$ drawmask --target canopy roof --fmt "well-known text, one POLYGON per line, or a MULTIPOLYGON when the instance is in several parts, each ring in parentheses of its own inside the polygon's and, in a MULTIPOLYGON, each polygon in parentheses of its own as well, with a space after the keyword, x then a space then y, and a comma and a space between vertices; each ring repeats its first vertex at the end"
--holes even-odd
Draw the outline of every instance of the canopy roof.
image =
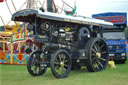
POLYGON ((94 25, 99 26, 113 26, 113 24, 112 23, 101 20, 96 19, 92 18, 85 17, 73 16, 69 16, 61 14, 54 13, 48 12, 42 12, 41 10, 31 9, 26 9, 18 11, 17 12, 13 14, 12 19, 14 21, 29 22, 34 22, 35 18, 35 17, 39 18, 52 20, 59 21, 68 22, 82 24, 94 25))
POLYGON ((10 36, 14 33, 10 32, 0 32, 0 37, 12 37, 10 36))

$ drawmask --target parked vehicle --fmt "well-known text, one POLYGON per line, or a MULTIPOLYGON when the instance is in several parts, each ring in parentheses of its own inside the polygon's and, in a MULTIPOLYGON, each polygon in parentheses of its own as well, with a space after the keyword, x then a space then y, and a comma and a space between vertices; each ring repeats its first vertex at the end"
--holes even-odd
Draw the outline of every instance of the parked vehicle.
POLYGON ((126 44, 127 44, 124 32, 124 30, 127 25, 127 13, 117 12, 107 12, 109 13, 104 13, 96 14, 92 15, 92 17, 97 19, 101 19, 105 21, 112 22, 114 25, 114 27, 107 29, 106 28, 102 30, 104 30, 103 36, 104 35, 103 37, 106 39, 106 42, 109 48, 109 57, 110 55, 109 59, 111 59, 117 62, 118 63, 125 63, 126 59, 127 61, 126 52, 126 44))
MULTIPOLYGON (((28 30, 32 31, 28 37, 29 42, 32 41, 30 42, 36 45, 35 51, 30 49, 32 48, 28 48, 26 51, 27 53, 31 53, 28 60, 27 65, 27 69, 30 74, 34 76, 36 76, 43 75, 46 71, 47 67, 51 67, 51 70, 53 74, 56 78, 63 78, 67 77, 71 69, 72 68, 76 68, 80 70, 81 66, 86 66, 89 72, 95 72, 103 70, 107 67, 108 63, 108 48, 106 43, 103 38, 98 38, 93 35, 97 34, 92 30, 96 28, 100 30, 103 27, 109 27, 113 26, 113 24, 109 22, 107 22, 100 20, 88 18, 80 17, 76 17, 64 15, 48 12, 44 12, 40 10, 28 9, 24 9, 13 14, 12 19, 14 21, 27 22, 29 23, 28 30)), ((102 32, 99 33, 102 34, 102 32)))
POLYGON ((106 42, 108 46, 109 50, 109 59, 113 60, 117 63, 121 63, 124 64, 127 59, 127 50, 126 46, 127 48, 127 43, 124 32, 122 31, 116 31, 118 30, 114 31, 110 30, 112 31, 107 31, 103 33, 103 37, 106 39, 106 42))

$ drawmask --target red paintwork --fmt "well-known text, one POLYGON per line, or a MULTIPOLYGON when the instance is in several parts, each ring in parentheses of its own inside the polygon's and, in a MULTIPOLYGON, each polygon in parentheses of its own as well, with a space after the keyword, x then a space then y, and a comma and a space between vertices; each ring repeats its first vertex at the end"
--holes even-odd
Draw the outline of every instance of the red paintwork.
POLYGON ((4 0, 0 0, 0 2, 4 2, 4 0))
POLYGON ((0 59, 3 60, 5 59, 5 53, 0 53, 0 59))
POLYGON ((23 59, 23 54, 19 54, 18 57, 20 61, 23 59))
POLYGON ((110 16, 106 17, 98 17, 95 19, 101 19, 109 22, 116 23, 124 23, 125 21, 125 17, 123 16, 110 16))

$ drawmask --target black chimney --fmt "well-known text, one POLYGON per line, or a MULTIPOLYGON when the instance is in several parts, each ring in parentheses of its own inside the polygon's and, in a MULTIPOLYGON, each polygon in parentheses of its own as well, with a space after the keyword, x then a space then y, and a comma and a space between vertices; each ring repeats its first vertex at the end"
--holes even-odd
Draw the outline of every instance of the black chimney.
POLYGON ((53 0, 47 0, 47 11, 49 12, 53 12, 53 0))

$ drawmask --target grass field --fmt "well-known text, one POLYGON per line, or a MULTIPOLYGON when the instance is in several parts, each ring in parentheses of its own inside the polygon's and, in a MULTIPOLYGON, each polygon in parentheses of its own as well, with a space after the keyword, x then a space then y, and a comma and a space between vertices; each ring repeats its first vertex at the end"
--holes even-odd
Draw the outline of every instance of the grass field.
POLYGON ((118 68, 113 69, 107 68, 105 71, 92 73, 87 71, 87 69, 83 68, 79 70, 77 70, 71 71, 68 77, 63 79, 56 79, 52 74, 49 68, 46 73, 42 76, 36 77, 31 76, 27 71, 26 66, 12 65, 0 65, 0 83, 2 85, 128 85, 128 62, 125 64, 120 64, 115 66, 118 68))

